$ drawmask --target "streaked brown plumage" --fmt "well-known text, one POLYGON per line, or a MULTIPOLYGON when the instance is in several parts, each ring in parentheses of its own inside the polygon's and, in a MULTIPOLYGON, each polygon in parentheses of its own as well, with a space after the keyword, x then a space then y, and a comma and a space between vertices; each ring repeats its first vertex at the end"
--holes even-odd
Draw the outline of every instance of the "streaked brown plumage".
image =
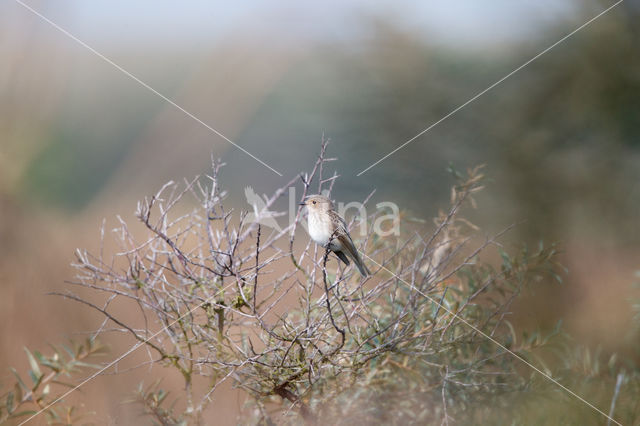
POLYGON ((350 264, 349 258, 352 259, 363 277, 370 275, 370 273, 359 254, 348 232, 346 222, 333 210, 333 206, 331 202, 327 197, 320 195, 313 195, 308 197, 302 205, 306 205, 308 209, 308 231, 311 238, 318 244, 334 252, 346 265, 350 264))

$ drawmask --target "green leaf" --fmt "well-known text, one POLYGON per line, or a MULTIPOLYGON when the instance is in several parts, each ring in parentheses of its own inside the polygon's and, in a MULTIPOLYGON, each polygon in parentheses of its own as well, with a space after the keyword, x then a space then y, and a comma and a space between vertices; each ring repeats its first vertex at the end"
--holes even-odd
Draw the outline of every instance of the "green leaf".
POLYGON ((517 344, 517 334, 515 329, 511 322, 505 320, 504 322, 508 327, 510 331, 511 341, 511 345, 514 346, 517 344))
POLYGON ((14 386, 15 400, 20 401, 22 401, 24 395, 21 386, 17 383, 15 383, 14 386))
POLYGON ((72 364, 75 366, 90 368, 98 369, 102 367, 100 365, 88 363, 80 361, 77 361, 72 364))
POLYGON ((30 366, 32 371, 35 375, 37 377, 35 381, 33 382, 35 383, 39 382, 40 377, 42 377, 43 373, 41 372, 39 364, 29 350, 25 347, 24 349, 27 354, 30 366))
POLYGON ((53 370, 54 372, 59 373, 62 369, 62 367, 58 362, 49 360, 45 358, 42 360, 40 360, 40 364, 53 370))
POLYGON ((158 404, 161 404, 164 399, 168 396, 168 393, 166 392, 162 389, 161 389, 157 392, 157 396, 158 404))
POLYGON ((52 380, 52 383, 57 384, 71 388, 75 388, 77 386, 74 384, 72 384, 57 380, 52 380))
POLYGON ((500 255, 503 260, 503 264, 504 268, 508 271, 512 269, 512 262, 509 256, 506 252, 501 249, 497 249, 500 255))
POLYGON ((39 351, 34 351, 34 355, 37 360, 41 363, 47 362, 47 358, 42 355, 39 351))
POLYGON ((22 411, 15 413, 14 413, 10 416, 13 418, 24 416, 29 416, 33 415, 37 413, 37 411, 31 410, 25 410, 27 411, 22 411))
POLYGON ((75 359, 76 357, 76 353, 68 346, 63 344, 62 346, 64 350, 68 353, 71 359, 75 359))
POLYGON ((26 391, 30 391, 30 388, 26 386, 26 385, 21 378, 18 373, 14 368, 10 367, 10 369, 18 381, 18 382, 25 392, 26 391))
POLYGON ((54 407, 50 407, 49 409, 45 411, 45 414, 50 418, 49 422, 51 423, 60 419, 61 418, 59 414, 58 413, 58 408, 54 407))
POLYGON ((45 376, 43 375, 38 376, 33 370, 29 370, 28 373, 30 377, 34 384, 33 388, 31 389, 35 391, 40 384, 42 379, 45 376))
POLYGON ((9 392, 6 399, 6 407, 9 414, 11 414, 14 410, 14 394, 13 392, 9 392))

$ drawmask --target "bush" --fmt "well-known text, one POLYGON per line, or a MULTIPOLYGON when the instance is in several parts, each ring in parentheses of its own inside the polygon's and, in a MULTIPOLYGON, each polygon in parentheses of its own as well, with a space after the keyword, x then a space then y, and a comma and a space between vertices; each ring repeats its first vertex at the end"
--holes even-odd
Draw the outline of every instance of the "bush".
MULTIPOLYGON (((62 295, 89 306, 117 325, 115 331, 127 334, 154 353, 153 362, 180 372, 185 384, 184 410, 175 410, 165 404, 167 393, 156 384, 138 389, 135 398, 159 424, 208 424, 204 411, 221 384, 230 380, 248 394, 242 423, 412 424, 443 423, 544 422, 556 407, 574 399, 549 380, 554 368, 576 386, 593 378, 585 370, 599 363, 586 352, 565 356, 575 350, 557 328, 549 335, 534 333, 519 335, 508 319, 512 303, 526 286, 559 278, 555 247, 540 247, 534 251, 523 249, 511 256, 496 241, 506 230, 493 237, 483 237, 479 229, 461 216, 483 184, 479 167, 462 174, 452 171, 457 181, 451 192, 451 205, 435 219, 433 228, 403 213, 400 235, 378 237, 370 225, 368 235, 356 242, 373 274, 364 280, 351 268, 341 268, 330 253, 309 241, 299 230, 302 210, 284 230, 266 230, 258 220, 249 221, 246 211, 236 215, 224 205, 226 195, 219 182, 222 164, 215 162, 207 183, 196 178, 182 187, 170 181, 156 195, 139 203, 136 216, 147 230, 139 237, 122 218, 115 232, 121 251, 110 257, 77 251, 77 285, 91 290, 105 301, 96 303, 71 292, 62 295), (115 314, 118 303, 129 301, 139 306, 139 318, 127 321, 115 314), (566 359, 565 365, 549 364, 548 360, 566 359), (498 267, 490 261, 498 255, 502 261, 498 267), (581 375, 574 374, 579 363, 584 367, 581 375), (198 201, 192 210, 188 197, 198 201)), ((326 177, 326 140, 311 172, 300 176, 303 198, 313 192, 331 191, 337 176, 326 177)), ((622 373, 613 360, 606 377, 618 377, 612 410, 623 382, 637 396, 637 373, 622 373)), ((259 220, 298 178, 278 189, 255 214, 259 220)), ((637 411, 628 395, 618 400, 627 418, 637 418, 637 411)), ((602 420, 592 408, 580 406, 581 412, 602 420)), ((600 401, 612 398, 610 391, 590 396, 600 401)), ((382 215, 379 211, 367 219, 371 225, 382 215)), ((588 384, 580 388, 587 394, 594 388, 588 384)), ((113 330, 99 329, 95 337, 113 330)))

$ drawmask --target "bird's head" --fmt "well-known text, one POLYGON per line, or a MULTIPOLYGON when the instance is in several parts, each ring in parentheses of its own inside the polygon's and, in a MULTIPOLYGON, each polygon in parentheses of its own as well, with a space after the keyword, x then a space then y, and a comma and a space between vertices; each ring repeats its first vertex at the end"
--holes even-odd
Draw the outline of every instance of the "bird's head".
POLYGON ((322 195, 311 195, 306 198, 304 202, 299 205, 307 206, 310 212, 326 212, 332 210, 333 207, 330 199, 322 195))

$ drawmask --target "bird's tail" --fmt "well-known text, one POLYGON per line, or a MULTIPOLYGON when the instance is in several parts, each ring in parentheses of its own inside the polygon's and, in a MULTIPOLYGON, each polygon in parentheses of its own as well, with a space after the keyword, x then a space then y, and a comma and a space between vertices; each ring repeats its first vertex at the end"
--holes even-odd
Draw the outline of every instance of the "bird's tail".
POLYGON ((348 234, 338 236, 338 240, 343 248, 354 262, 362 276, 366 278, 367 276, 371 274, 364 263, 355 245, 348 234))
POLYGON ((369 275, 371 275, 371 273, 368 269, 364 263, 364 262, 357 252, 356 252, 354 258, 353 256, 353 260, 359 271, 362 276, 366 278, 369 275))

